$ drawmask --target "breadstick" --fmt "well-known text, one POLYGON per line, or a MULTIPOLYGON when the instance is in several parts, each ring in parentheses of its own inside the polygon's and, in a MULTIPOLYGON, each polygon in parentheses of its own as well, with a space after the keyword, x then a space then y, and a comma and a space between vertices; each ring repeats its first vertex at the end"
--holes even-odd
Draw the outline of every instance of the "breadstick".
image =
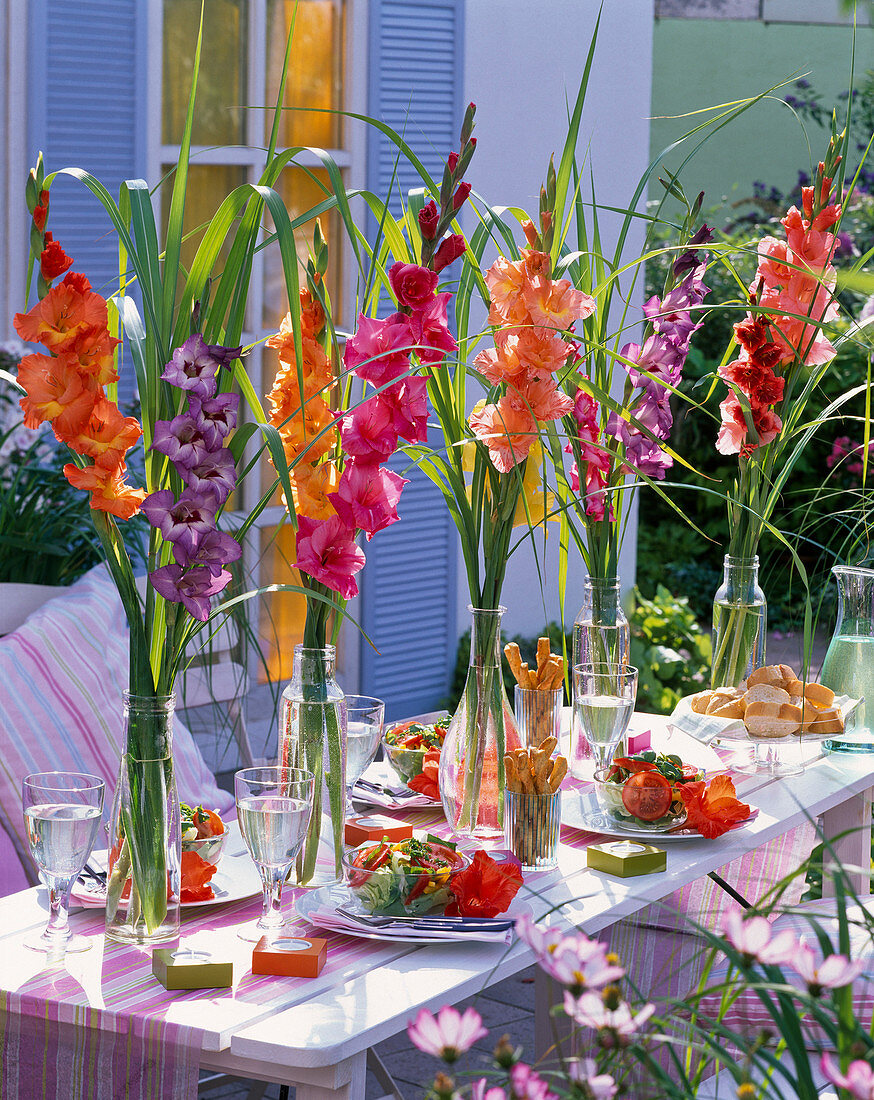
POLYGON ((549 790, 553 793, 557 792, 563 779, 567 773, 568 767, 568 762, 566 758, 562 756, 558 756, 554 760, 551 773, 548 782, 549 790))
POLYGON ((538 638, 536 654, 537 658, 537 686, 541 686, 543 679, 543 674, 546 666, 550 659, 550 643, 548 637, 542 636, 538 638))
POLYGON ((516 765, 516 758, 510 753, 504 755, 505 773, 505 777, 507 789, 515 793, 521 793, 521 785, 518 777, 516 765))
POLYGON ((519 685, 523 688, 530 688, 531 684, 531 675, 528 664, 526 662, 522 662, 520 666, 519 679, 519 685))
POLYGON ((539 749, 545 752, 550 757, 557 745, 557 739, 553 736, 549 736, 542 741, 539 747, 539 749))
POLYGON ((509 643, 503 648, 509 665, 517 682, 521 685, 523 683, 521 671, 521 656, 518 644, 514 643, 509 643))

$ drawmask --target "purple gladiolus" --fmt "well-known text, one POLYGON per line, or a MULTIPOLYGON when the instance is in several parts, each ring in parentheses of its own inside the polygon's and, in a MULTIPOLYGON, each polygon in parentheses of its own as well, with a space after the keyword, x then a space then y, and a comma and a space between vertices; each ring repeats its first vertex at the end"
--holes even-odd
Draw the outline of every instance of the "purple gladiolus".
POLYGON ((222 591, 231 580, 231 574, 224 569, 215 575, 209 568, 197 567, 186 569, 177 564, 169 564, 154 571, 149 575, 153 586, 157 592, 170 602, 181 602, 193 617, 205 623, 208 619, 210 612, 210 597, 222 591))
POLYGON ((217 387, 217 373, 220 367, 228 364, 240 355, 241 347, 227 348, 220 345, 207 345, 200 334, 194 334, 180 347, 175 350, 161 377, 165 382, 204 398, 210 398, 215 395, 217 387))
POLYGON ((210 446, 194 417, 187 413, 183 413, 170 420, 160 420, 155 423, 152 449, 169 457, 184 480, 188 470, 202 462, 214 448, 210 446))
POLYGON ((160 530, 165 540, 185 546, 187 550, 194 552, 201 537, 216 527, 214 499, 212 493, 200 494, 190 488, 183 491, 177 502, 171 490, 160 490, 152 493, 143 501, 142 510, 152 526, 160 530))
POLYGON ((223 566, 240 558, 242 553, 240 545, 230 534, 214 529, 203 534, 193 550, 178 542, 174 545, 174 556, 177 563, 182 567, 205 566, 216 575, 221 573, 223 566))
POLYGON ((225 502, 236 484, 236 471, 233 456, 229 449, 222 448, 208 455, 196 466, 187 471, 185 479, 191 490, 212 502, 213 512, 225 502))
POLYGON ((239 401, 239 394, 223 393, 207 399, 191 394, 189 402, 189 410, 210 451, 218 450, 223 446, 223 442, 236 426, 239 401))

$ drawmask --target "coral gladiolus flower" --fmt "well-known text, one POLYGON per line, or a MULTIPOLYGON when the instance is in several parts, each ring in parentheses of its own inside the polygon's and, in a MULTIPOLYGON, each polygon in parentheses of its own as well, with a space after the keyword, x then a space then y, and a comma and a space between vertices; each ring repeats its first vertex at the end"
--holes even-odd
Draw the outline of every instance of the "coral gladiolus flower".
POLYGON ((83 377, 65 357, 61 358, 34 353, 25 357, 19 364, 18 380, 27 393, 20 401, 26 427, 33 429, 46 421, 51 421, 57 438, 62 441, 77 435, 87 423, 98 397, 98 391, 89 379, 83 377))
POLYGON ((510 388, 508 392, 508 401, 520 410, 527 410, 537 421, 554 421, 572 412, 574 404, 573 398, 559 390, 551 375, 542 378, 530 377, 520 386, 510 388))
POLYGON ((725 775, 716 775, 708 785, 702 781, 682 784, 677 788, 686 808, 688 824, 699 831, 703 837, 711 839, 722 835, 735 825, 749 817, 751 813, 750 805, 738 801, 732 779, 725 775))
POLYGON ((336 516, 324 521, 312 520, 306 517, 300 517, 297 535, 297 556, 296 567, 340 594, 343 599, 350 599, 358 594, 358 588, 353 576, 365 565, 365 556, 354 540, 354 532, 336 516))
POLYGON ((88 280, 79 273, 68 272, 63 281, 52 288, 45 297, 26 313, 15 314, 14 324, 19 336, 26 341, 43 343, 50 351, 59 348, 72 337, 94 327, 106 330, 108 321, 107 302, 98 294, 91 292, 88 280))
POLYGON ((81 371, 94 378, 97 385, 102 387, 118 381, 119 376, 115 368, 114 357, 114 349, 122 340, 111 337, 106 329, 99 326, 88 326, 60 343, 53 349, 57 355, 66 356, 70 361, 76 360, 81 371))
POLYGON ((337 514, 329 498, 337 489, 339 476, 336 466, 331 462, 325 462, 315 467, 308 463, 301 462, 290 471, 296 515, 316 520, 326 520, 337 514))
POLYGON ((522 884, 522 873, 517 865, 509 863, 498 863, 482 849, 477 849, 471 864, 450 879, 449 888, 454 900, 447 904, 445 911, 446 915, 493 917, 506 911, 522 884))
POLYGON ((143 490, 133 489, 124 482, 126 467, 122 463, 115 471, 92 465, 81 468, 73 464, 66 464, 62 470, 72 486, 92 493, 90 504, 92 509, 105 511, 125 520, 129 519, 139 511, 146 496, 143 490))
POLYGON ((516 409, 507 397, 502 397, 497 404, 486 405, 479 411, 472 412, 469 418, 469 424, 473 432, 487 446, 492 461, 498 472, 507 473, 527 457, 536 434, 536 423, 527 409, 516 409))
POLYGON ((66 440, 69 446, 78 453, 92 457, 97 465, 110 470, 118 469, 127 451, 131 449, 142 435, 140 424, 134 417, 124 417, 116 405, 102 395, 98 400, 85 427, 79 435, 66 440))
POLYGON ((440 749, 431 749, 426 752, 423 762, 422 772, 409 780, 407 785, 410 789, 422 794, 436 802, 440 800, 439 785, 439 771, 440 749))
POLYGON ((72 257, 67 255, 59 241, 54 240, 51 232, 46 232, 44 239, 44 248, 40 255, 40 272, 46 283, 50 283, 64 273, 73 263, 72 257))

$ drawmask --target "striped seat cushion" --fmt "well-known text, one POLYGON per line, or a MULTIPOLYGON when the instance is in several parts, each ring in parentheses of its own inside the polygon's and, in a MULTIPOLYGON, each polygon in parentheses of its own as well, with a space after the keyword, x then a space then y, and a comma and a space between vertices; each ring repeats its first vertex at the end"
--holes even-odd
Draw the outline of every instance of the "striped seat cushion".
MULTIPOLYGON (((18 629, 0 639, 0 824, 24 866, 31 865, 22 820, 20 783, 25 774, 46 770, 71 770, 95 774, 107 782, 107 805, 116 784, 123 737, 122 693, 128 683, 128 633, 124 612, 114 585, 104 565, 92 570, 63 593, 40 608, 18 629)), ((232 796, 219 790, 187 728, 177 718, 174 725, 174 756, 179 797, 227 812, 234 805, 232 796)), ((0 890, 8 892, 5 881, 0 890)))

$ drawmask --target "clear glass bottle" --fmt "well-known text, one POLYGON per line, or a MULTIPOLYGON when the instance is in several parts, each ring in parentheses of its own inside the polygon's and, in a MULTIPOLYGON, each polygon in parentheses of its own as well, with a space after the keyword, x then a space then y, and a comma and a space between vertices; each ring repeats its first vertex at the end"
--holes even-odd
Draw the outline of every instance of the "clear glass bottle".
POLYGON ((336 647, 312 648, 296 645, 294 651, 292 679, 283 692, 280 711, 279 764, 312 772, 315 778, 313 793, 313 811, 309 831, 288 880, 295 886, 319 887, 339 883, 343 878, 342 856, 345 813, 346 733, 346 698, 335 677, 336 647))
POLYGON ((736 687, 755 669, 765 665, 766 653, 767 607, 765 596, 758 583, 759 556, 741 557, 725 555, 723 583, 716 592, 713 603, 711 688, 736 687))
POLYGON ((830 738, 829 747, 853 751, 874 751, 874 570, 847 566, 836 566, 831 570, 838 584, 838 611, 836 625, 820 674, 820 681, 838 694, 862 700, 848 717, 846 736, 830 738))
POLYGON ((617 581, 587 576, 583 583, 583 602, 573 626, 573 667, 585 663, 628 665, 630 648, 630 626, 621 604, 620 585, 617 581))
POLYGON ((140 695, 124 693, 125 745, 109 823, 109 873, 107 886, 106 933, 110 939, 145 946, 159 944, 178 937, 180 925, 181 858, 181 818, 172 760, 172 725, 176 696, 140 695))
POLYGON ((469 607, 472 617, 471 652, 469 668, 462 697, 452 719, 441 751, 439 771, 440 795, 447 821, 457 835, 484 838, 503 836, 505 777, 504 770, 504 753, 521 746, 513 712, 505 691, 501 669, 500 622, 506 608, 480 609, 469 607))

